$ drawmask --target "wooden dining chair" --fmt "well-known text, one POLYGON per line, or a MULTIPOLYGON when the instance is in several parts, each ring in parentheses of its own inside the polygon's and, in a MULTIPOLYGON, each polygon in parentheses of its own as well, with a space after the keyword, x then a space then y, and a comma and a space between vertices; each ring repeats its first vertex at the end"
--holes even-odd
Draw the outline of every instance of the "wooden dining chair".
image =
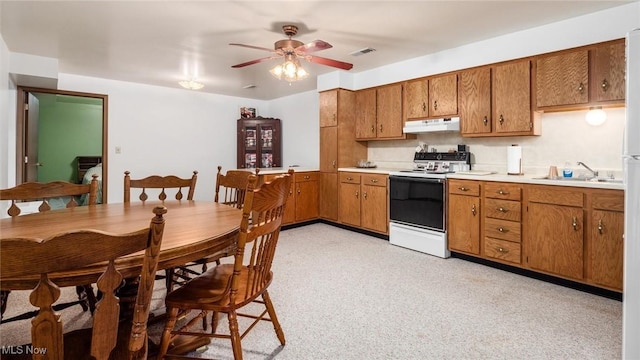
MULTIPOLYGON (((131 197, 132 189, 141 189, 138 199, 143 202, 149 199, 148 189, 160 190, 157 199, 163 201, 167 199, 167 191, 171 190, 175 190, 175 194, 173 197, 177 200, 184 200, 184 195, 183 191, 186 192, 186 200, 193 200, 197 179, 198 171, 193 171, 191 178, 181 178, 174 175, 162 176, 154 175, 139 179, 131 179, 130 175, 130 171, 125 171, 124 184, 124 203, 131 203, 131 197)), ((186 274, 191 273, 198 274, 190 269, 188 265, 172 268, 165 269, 164 274, 167 291, 173 288, 176 282, 180 282, 185 278, 189 278, 186 274)))
POLYGON ((244 170, 228 170, 225 175, 222 172, 222 166, 217 166, 218 171, 216 178, 215 196, 214 199, 215 202, 235 207, 241 209, 243 205, 249 178, 252 172, 244 170))
MULTIPOLYGON (((90 183, 86 184, 75 184, 63 181, 56 181, 43 183, 39 182, 29 182, 23 183, 11 188, 4 189, 0 189, 0 201, 7 200, 12 202, 7 212, 9 216, 14 217, 19 216, 22 212, 21 208, 17 205, 23 202, 41 202, 38 208, 39 212, 50 211, 52 208, 51 202, 56 202, 59 206, 72 207, 79 206, 81 196, 88 195, 88 205, 96 205, 97 201, 98 187, 98 182, 97 175, 94 175, 90 183)), ((83 286, 78 286, 77 291, 79 298, 78 302, 82 307, 84 311, 89 310, 93 313, 95 308, 96 300, 92 286, 90 284, 83 286)), ((0 291, 0 314, 4 314, 9 294, 9 291, 0 291)), ((62 304, 59 308, 66 307, 71 304, 62 304)), ((21 318, 24 316, 20 315, 15 318, 21 318)))
MULTIPOLYGON (((2 255, 0 266, 0 279, 33 276, 37 284, 30 294, 30 302, 40 310, 32 322, 31 344, 22 348, 46 350, 46 359, 53 360, 76 359, 147 359, 147 323, 159 253, 164 229, 166 208, 159 206, 153 209, 154 216, 149 226, 129 234, 111 234, 95 230, 77 230, 53 235, 41 241, 30 238, 4 238, 0 240, 0 251, 2 255), (52 274, 65 271, 80 271, 85 266, 104 263, 104 272, 97 281, 98 288, 102 295, 93 314, 92 328, 63 334, 63 321, 60 315, 53 310, 52 306, 61 294, 52 274), (121 257, 145 250, 132 318, 121 321, 119 300, 116 291, 122 283, 122 276, 118 269, 117 260, 121 257)), ((39 355, 33 355, 33 359, 40 359, 39 355)))
POLYGON ((243 214, 233 263, 216 266, 168 294, 165 300, 167 311, 167 318, 160 346, 159 359, 165 357, 170 358, 170 354, 185 352, 182 346, 185 335, 200 338, 223 338, 230 339, 235 359, 242 359, 241 339, 261 320, 271 321, 281 345, 285 345, 285 336, 277 319, 275 310, 267 290, 273 278, 271 267, 274 257, 293 171, 288 173, 277 177, 273 181, 265 183, 260 188, 255 189, 257 178, 254 174, 250 176, 242 210, 243 214), (196 310, 201 311, 183 327, 175 329, 178 314, 196 310), (227 313, 230 335, 216 333, 219 313, 227 313), (193 327, 199 323, 198 319, 204 317, 208 312, 212 312, 211 321, 211 332, 199 331, 193 327), (259 314, 239 313, 240 309, 250 312, 245 306, 252 303, 262 303, 265 308, 259 314), (238 316, 254 319, 252 323, 241 332, 238 325, 238 316))

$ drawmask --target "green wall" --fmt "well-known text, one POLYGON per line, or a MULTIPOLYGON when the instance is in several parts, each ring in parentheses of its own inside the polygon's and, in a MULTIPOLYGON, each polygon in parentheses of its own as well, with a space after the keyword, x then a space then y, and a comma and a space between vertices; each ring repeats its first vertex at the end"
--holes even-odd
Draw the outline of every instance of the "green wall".
POLYGON ((77 182, 77 173, 75 160, 76 156, 100 156, 102 152, 102 104, 94 99, 84 103, 78 101, 79 97, 60 96, 41 98, 40 94, 35 94, 40 101, 39 114, 39 137, 38 160, 44 165, 38 168, 38 182, 44 182, 62 180, 73 182, 77 182))

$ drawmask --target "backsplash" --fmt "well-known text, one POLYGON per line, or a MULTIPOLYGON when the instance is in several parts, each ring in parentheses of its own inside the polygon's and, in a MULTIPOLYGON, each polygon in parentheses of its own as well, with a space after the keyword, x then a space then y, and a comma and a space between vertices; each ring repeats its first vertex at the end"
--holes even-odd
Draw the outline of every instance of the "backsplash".
POLYGON ((586 111, 559 112, 542 114, 542 136, 536 136, 476 138, 462 138, 459 133, 438 133, 418 134, 417 140, 377 141, 370 141, 368 148, 368 160, 383 168, 404 168, 411 167, 415 148, 422 143, 441 152, 457 149, 457 144, 466 144, 472 154, 471 167, 476 170, 488 170, 507 173, 507 147, 515 143, 522 147, 523 170, 526 175, 546 175, 550 165, 555 165, 561 170, 566 162, 570 162, 574 170, 574 176, 579 176, 584 169, 576 164, 580 160, 603 175, 612 172, 617 178, 622 175, 623 132, 625 117, 625 108, 605 109, 608 119, 603 125, 597 126, 588 125, 585 120, 586 111))

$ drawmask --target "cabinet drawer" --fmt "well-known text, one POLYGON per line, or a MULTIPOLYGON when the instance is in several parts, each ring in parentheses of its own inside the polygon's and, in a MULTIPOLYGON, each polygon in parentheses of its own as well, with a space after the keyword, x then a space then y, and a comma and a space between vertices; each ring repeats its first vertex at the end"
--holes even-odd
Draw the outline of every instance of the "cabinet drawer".
POLYGON ((485 256, 502 260, 518 264, 522 263, 521 262, 521 246, 519 243, 515 243, 497 239, 485 237, 484 242, 484 252, 485 256))
POLYGON ((565 187, 553 186, 532 186, 528 188, 528 198, 530 202, 534 202, 541 203, 561 205, 580 207, 584 207, 583 192, 581 191, 571 190, 565 187))
POLYGON ((361 175, 357 173, 340 172, 340 182, 343 183, 347 183, 360 184, 361 175))
POLYGON ((295 173, 295 182, 320 181, 319 180, 319 173, 315 172, 303 172, 299 173, 295 173))
POLYGON ((521 220, 521 204, 519 201, 515 201, 496 199, 485 199, 485 213, 486 217, 506 220, 520 222, 521 220))
POLYGON ((384 186, 386 187, 387 183, 387 177, 386 175, 378 174, 362 174, 362 183, 363 185, 384 186))
POLYGON ((520 201, 521 197, 522 187, 518 184, 511 184, 492 182, 484 182, 484 198, 491 198, 511 200, 520 201))
POLYGON ((449 193, 454 194, 466 195, 473 196, 480 196, 480 183, 476 181, 460 180, 456 180, 450 179, 448 181, 449 189, 449 193))
POLYGON ((517 222, 502 220, 497 219, 485 218, 485 223, 484 232, 485 236, 509 241, 516 242, 521 242, 521 224, 517 222))
POLYGON ((624 194, 621 190, 620 192, 594 193, 592 200, 592 208, 597 209, 619 211, 624 211, 624 194))

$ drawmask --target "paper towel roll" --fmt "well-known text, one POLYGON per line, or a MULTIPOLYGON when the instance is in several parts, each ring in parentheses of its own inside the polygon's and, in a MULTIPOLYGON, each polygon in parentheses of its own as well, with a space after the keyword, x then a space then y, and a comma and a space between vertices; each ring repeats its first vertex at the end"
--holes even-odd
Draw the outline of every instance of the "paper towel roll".
POLYGON ((522 148, 516 145, 512 145, 507 148, 507 173, 510 175, 519 175, 523 174, 522 169, 522 148))

